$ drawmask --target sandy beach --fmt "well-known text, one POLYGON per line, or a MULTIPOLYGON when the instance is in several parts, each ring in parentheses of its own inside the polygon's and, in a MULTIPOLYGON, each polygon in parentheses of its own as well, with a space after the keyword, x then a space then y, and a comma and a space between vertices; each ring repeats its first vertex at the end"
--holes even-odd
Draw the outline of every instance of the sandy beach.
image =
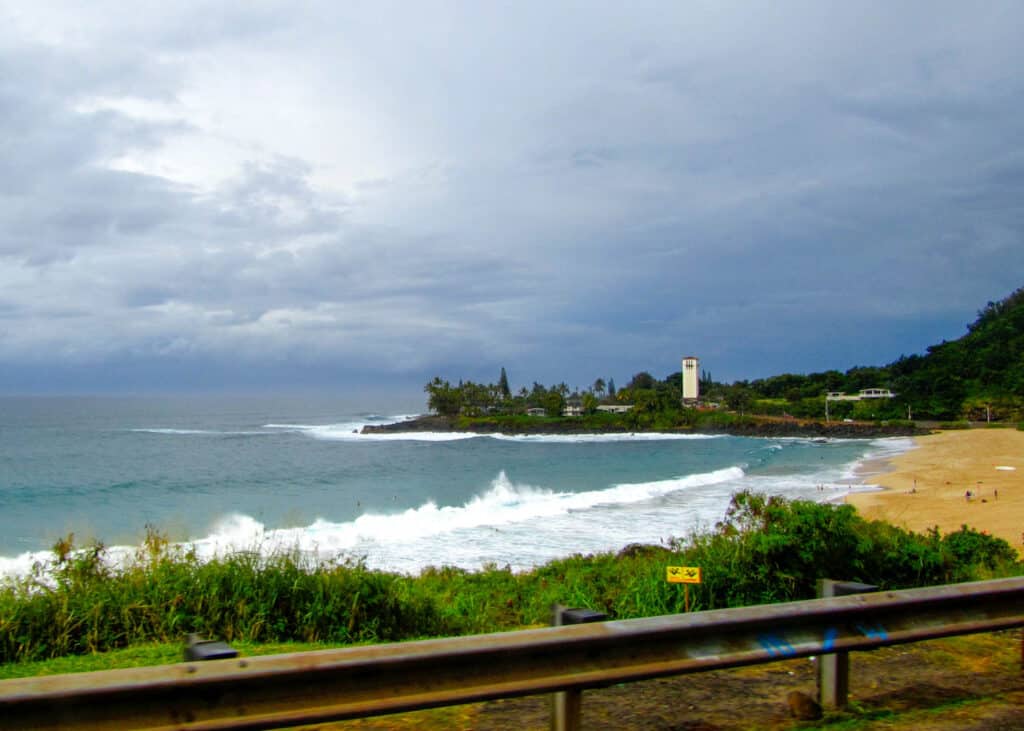
POLYGON ((879 466, 884 472, 866 477, 864 482, 884 486, 882 491, 851 494, 847 499, 866 518, 883 520, 920 532, 936 525, 943 533, 957 530, 963 524, 1004 538, 1018 551, 1024 553, 1024 431, 1013 429, 979 429, 943 432, 914 439, 917 447, 879 466))

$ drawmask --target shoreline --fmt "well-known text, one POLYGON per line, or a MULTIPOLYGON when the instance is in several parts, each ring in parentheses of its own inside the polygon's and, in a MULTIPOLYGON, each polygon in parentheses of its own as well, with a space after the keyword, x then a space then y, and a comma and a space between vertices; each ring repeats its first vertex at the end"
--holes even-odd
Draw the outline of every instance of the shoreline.
POLYGON ((757 417, 749 417, 743 422, 731 425, 705 424, 694 427, 679 427, 667 429, 655 429, 612 424, 589 428, 578 419, 567 418, 559 421, 539 420, 535 423, 514 422, 491 418, 466 419, 428 414, 401 421, 385 424, 365 425, 360 432, 364 434, 391 434, 431 432, 448 433, 456 432, 477 434, 534 435, 557 434, 566 435, 589 434, 645 433, 692 434, 716 434, 755 437, 797 437, 851 439, 863 439, 922 435, 928 432, 917 427, 903 424, 893 425, 881 425, 870 422, 825 422, 757 417))
POLYGON ((1024 432, 1012 428, 990 429, 979 428, 944 432, 914 437, 914 446, 911 450, 885 458, 871 466, 883 468, 878 473, 858 470, 862 485, 876 485, 881 489, 850 492, 846 500, 867 520, 881 520, 921 533, 936 527, 944 534, 958 531, 963 524, 1002 538, 1019 551, 1024 545, 1024 432))

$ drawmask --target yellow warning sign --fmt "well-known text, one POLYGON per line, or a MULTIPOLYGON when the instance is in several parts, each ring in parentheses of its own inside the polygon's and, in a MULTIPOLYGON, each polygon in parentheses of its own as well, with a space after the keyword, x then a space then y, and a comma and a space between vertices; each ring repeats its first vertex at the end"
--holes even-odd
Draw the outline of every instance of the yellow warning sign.
POLYGON ((701 584, 701 571, 700 567, 675 566, 668 566, 666 578, 669 583, 701 584))

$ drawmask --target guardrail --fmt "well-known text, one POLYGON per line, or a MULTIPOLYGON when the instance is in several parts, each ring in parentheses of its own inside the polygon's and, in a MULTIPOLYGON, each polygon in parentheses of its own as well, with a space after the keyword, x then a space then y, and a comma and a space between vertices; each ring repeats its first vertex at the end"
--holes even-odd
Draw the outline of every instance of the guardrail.
POLYGON ((909 590, 890 591, 779 604, 464 637, 165 666, 0 681, 0 729, 270 729, 510 697, 599 687, 611 684, 830 653, 855 651, 952 635, 1001 630, 1024 625, 1024 577, 909 590))

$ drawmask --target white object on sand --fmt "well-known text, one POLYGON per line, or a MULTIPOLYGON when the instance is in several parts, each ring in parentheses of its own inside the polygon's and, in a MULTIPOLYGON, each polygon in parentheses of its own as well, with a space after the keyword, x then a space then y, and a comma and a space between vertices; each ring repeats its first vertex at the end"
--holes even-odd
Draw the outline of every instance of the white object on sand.
POLYGON ((995 466, 996 471, 997 470, 1004 471, 1016 471, 1016 467, 1010 466, 995 466))

